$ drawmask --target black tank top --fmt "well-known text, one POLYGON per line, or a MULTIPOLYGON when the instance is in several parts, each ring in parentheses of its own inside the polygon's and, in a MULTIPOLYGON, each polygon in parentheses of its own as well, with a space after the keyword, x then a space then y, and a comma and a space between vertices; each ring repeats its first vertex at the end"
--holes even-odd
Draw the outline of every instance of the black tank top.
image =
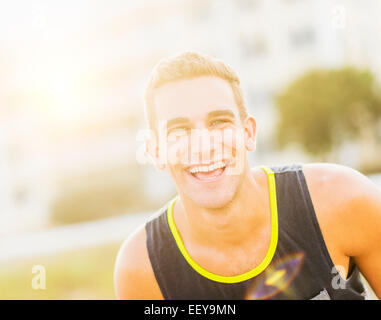
POLYGON ((271 167, 267 172, 272 172, 274 190, 269 192, 274 194, 275 208, 271 207, 272 238, 273 242, 264 260, 260 265, 263 270, 258 270, 258 266, 250 272, 256 275, 232 281, 240 276, 226 277, 227 281, 216 278, 210 277, 199 270, 187 259, 175 238, 168 212, 169 202, 161 210, 146 223, 146 244, 153 271, 164 298, 181 300, 212 299, 217 300, 230 299, 234 300, 249 299, 317 299, 321 300, 336 299, 344 299, 361 300, 365 299, 366 293, 364 286, 360 279, 359 270, 351 258, 350 262, 349 275, 346 280, 340 277, 329 255, 320 230, 301 165, 295 165, 271 167))

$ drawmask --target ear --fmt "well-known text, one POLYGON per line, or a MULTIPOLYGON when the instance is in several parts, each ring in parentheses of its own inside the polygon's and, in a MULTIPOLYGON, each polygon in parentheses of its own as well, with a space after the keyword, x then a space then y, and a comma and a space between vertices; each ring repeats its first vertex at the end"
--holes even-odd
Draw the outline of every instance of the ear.
POLYGON ((146 154, 154 165, 158 170, 164 170, 166 166, 165 165, 161 160, 160 162, 159 152, 159 148, 156 137, 151 135, 145 142, 145 150, 146 154))
POLYGON ((244 122, 245 145, 245 146, 248 151, 254 151, 256 147, 256 122, 253 116, 248 115, 244 122))

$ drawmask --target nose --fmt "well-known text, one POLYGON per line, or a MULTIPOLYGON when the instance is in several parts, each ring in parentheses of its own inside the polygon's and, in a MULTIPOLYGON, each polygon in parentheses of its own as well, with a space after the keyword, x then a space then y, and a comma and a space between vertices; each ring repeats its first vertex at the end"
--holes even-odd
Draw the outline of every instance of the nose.
POLYGON ((206 129, 196 129, 191 132, 188 154, 191 156, 190 163, 193 164, 207 164, 213 162, 213 157, 218 154, 219 149, 222 148, 221 137, 218 137, 219 133, 215 131, 211 131, 206 129))

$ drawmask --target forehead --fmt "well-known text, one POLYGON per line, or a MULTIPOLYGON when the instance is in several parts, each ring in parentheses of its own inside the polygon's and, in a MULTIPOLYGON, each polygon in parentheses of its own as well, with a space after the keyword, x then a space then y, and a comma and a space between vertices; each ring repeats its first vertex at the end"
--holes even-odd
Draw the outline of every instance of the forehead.
POLYGON ((238 110, 232 89, 229 83, 225 80, 217 77, 205 76, 191 79, 186 79, 168 83, 154 90, 154 101, 156 117, 158 121, 168 120, 179 117, 189 118, 191 120, 204 119, 211 111, 220 110, 231 110, 238 118, 238 110))

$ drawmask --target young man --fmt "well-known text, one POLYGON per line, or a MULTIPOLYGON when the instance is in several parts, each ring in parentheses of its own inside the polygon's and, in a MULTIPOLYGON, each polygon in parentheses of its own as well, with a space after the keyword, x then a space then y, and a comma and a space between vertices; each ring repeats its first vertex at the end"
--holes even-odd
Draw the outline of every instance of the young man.
POLYGON ((146 94, 146 112, 153 134, 147 142, 147 151, 159 169, 167 168, 176 186, 178 195, 127 239, 122 246, 117 257, 114 280, 117 299, 364 299, 364 288, 359 278, 359 269, 377 295, 381 297, 381 190, 363 175, 349 168, 332 164, 314 164, 250 168, 246 152, 255 150, 256 122, 246 111, 238 77, 232 69, 220 61, 205 55, 189 52, 160 62, 152 72, 146 94))

